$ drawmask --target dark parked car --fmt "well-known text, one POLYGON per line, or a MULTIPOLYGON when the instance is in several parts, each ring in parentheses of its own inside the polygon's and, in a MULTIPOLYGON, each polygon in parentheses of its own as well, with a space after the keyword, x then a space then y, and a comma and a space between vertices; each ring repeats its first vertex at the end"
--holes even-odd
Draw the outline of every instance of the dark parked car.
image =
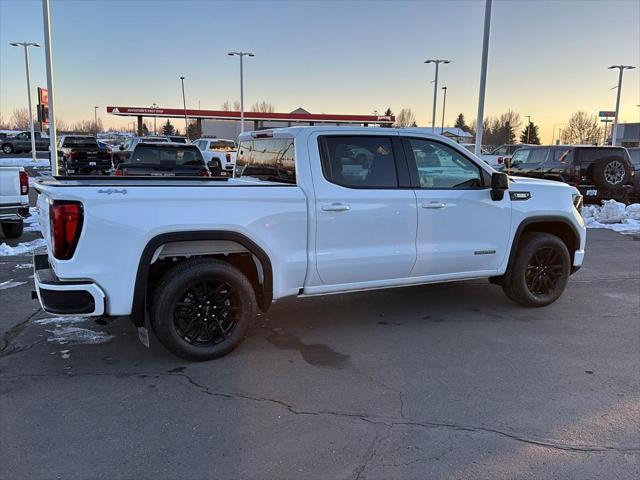
POLYGON ((220 174, 220 168, 218 164, 210 166, 213 171, 210 170, 197 146, 189 144, 173 143, 152 143, 140 142, 135 148, 131 154, 127 163, 119 163, 115 175, 121 176, 207 176, 220 174))
POLYGON ((634 181, 634 186, 632 192, 630 196, 630 201, 633 203, 640 203, 640 147, 635 147, 633 148, 628 148, 627 150, 629 154, 636 173, 634 181))
MULTIPOLYGON (((6 154, 17 153, 30 153, 32 148, 31 139, 31 135, 30 131, 25 131, 17 134, 18 135, 12 137, 8 136, 2 139, 0 143, 2 152, 6 154)), ((50 138, 40 132, 34 132, 35 143, 36 151, 47 151, 49 147, 50 138)))
POLYGON ((74 174, 87 174, 97 172, 108 175, 112 167, 111 154, 109 151, 100 148, 95 138, 91 136, 69 135, 59 137, 57 146, 59 167, 59 175, 64 176, 74 174))
POLYGON ((522 148, 516 151, 511 159, 509 172, 513 175, 561 181, 574 186, 580 190, 586 202, 594 203, 604 199, 615 199, 623 202, 628 201, 634 183, 635 171, 626 148, 620 147, 606 147, 559 145, 557 146, 530 146, 522 148))
POLYGON ((112 153, 114 166, 117 168, 120 162, 121 163, 127 162, 131 154, 138 144, 143 142, 150 143, 158 143, 162 142, 167 143, 171 141, 167 137, 159 136, 147 136, 145 137, 133 137, 129 138, 120 145, 112 147, 112 153))

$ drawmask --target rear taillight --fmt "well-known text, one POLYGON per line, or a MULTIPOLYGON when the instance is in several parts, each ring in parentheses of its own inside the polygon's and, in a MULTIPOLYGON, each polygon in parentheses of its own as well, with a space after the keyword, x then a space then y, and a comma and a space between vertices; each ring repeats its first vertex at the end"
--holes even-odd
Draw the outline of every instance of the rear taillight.
POLYGON ((209 177, 211 176, 209 171, 208 169, 204 169, 203 171, 202 169, 200 176, 209 177))
POLYGON ((502 156, 498 156, 497 159, 498 164, 502 164, 504 162, 504 158, 502 156))
POLYGON ((55 201, 51 204, 49 212, 52 242, 52 252, 54 257, 61 260, 65 260, 69 259, 73 256, 82 229, 83 221, 83 208, 81 202, 69 201, 55 201))
POLYGON ((226 153, 226 158, 227 162, 230 162, 231 160, 231 155, 230 153, 226 153))
POLYGON ((29 191, 29 178, 27 172, 23 171, 21 171, 20 173, 19 171, 20 181, 20 189, 21 195, 27 195, 29 191))
POLYGON ((123 172, 119 167, 115 172, 115 176, 123 176, 123 172))

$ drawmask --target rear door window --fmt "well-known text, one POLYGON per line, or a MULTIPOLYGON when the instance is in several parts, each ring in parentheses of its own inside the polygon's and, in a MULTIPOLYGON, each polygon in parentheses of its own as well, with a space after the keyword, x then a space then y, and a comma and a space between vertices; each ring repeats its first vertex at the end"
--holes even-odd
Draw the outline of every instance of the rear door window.
POLYGON ((332 183, 349 188, 375 188, 386 189, 398 187, 398 177, 396 167, 396 161, 390 137, 364 135, 362 136, 324 136, 319 138, 322 155, 322 167, 326 179, 332 183))
POLYGON ((135 149, 130 162, 135 163, 165 165, 190 166, 203 166, 204 162, 202 155, 197 148, 169 148, 155 147, 142 144, 135 149))
POLYGON ((285 138, 259 138, 240 142, 236 162, 236 176, 286 184, 296 184, 296 168, 295 163, 294 140, 285 138))

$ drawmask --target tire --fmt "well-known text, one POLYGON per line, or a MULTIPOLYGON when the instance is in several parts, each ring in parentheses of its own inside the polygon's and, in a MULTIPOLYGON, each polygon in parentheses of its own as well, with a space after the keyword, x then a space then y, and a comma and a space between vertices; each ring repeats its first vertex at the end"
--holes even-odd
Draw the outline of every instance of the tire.
POLYGON ((8 154, 10 154, 14 153, 14 149, 12 145, 10 144, 6 144, 2 146, 2 149, 3 153, 8 154))
POLYGON ((541 307, 551 304, 561 296, 567 284, 570 273, 571 261, 568 249, 561 239, 552 234, 544 233, 530 233, 522 238, 517 248, 514 262, 504 279, 503 289, 508 298, 521 305, 528 307, 541 307))
POLYGON ((593 182, 600 188, 608 190, 614 190, 621 189, 629 180, 631 173, 629 168, 625 161, 618 157, 609 157, 598 160, 593 167, 593 182))
POLYGON ((182 358, 193 361, 203 361, 218 358, 229 353, 241 343, 251 321, 256 317, 257 305, 254 289, 248 279, 235 267, 223 261, 202 258, 185 261, 172 268, 163 276, 154 293, 151 308, 151 325, 159 341, 172 353, 182 358), (204 282, 206 289, 201 288, 204 282))
POLYGON ((23 221, 21 220, 17 222, 10 222, 2 223, 1 226, 3 233, 6 238, 12 238, 10 239, 18 238, 22 235, 23 231, 23 221))

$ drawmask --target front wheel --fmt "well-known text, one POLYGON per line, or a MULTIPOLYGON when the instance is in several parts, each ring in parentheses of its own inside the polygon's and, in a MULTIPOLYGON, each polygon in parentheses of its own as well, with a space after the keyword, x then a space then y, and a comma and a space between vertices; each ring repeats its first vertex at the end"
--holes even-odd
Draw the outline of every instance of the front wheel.
POLYGON ((513 301, 527 307, 541 307, 551 304, 560 297, 566 287, 570 273, 571 261, 568 249, 561 239, 552 234, 544 233, 531 233, 522 238, 518 247, 515 261, 510 272, 506 275, 503 287, 505 294, 513 301))
POLYGON ((213 359, 226 355, 241 343, 249 325, 257 313, 257 304, 254 291, 249 281, 238 269, 227 263, 216 259, 195 259, 186 261, 174 267, 165 274, 156 288, 151 309, 151 323, 158 340, 174 354, 187 360, 200 361, 213 359))
POLYGON ((6 144, 2 146, 2 149, 3 153, 8 154, 12 154, 14 151, 14 149, 12 145, 10 144, 6 144))

